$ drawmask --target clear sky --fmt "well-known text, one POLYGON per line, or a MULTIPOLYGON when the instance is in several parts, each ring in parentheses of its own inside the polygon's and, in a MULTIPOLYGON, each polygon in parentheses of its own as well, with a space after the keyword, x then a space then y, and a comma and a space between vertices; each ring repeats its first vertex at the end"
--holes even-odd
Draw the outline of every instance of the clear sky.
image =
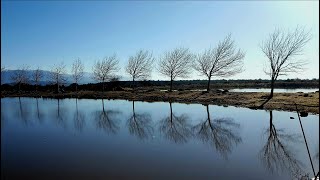
MULTIPOLYGON (((9 69, 15 69, 23 64, 27 64, 34 68, 38 66, 48 71, 55 64, 64 61, 70 73, 72 62, 78 57, 85 63, 85 71, 90 72, 95 61, 116 53, 120 59, 121 69, 118 74, 126 77, 124 69, 128 58, 141 48, 151 50, 157 59, 165 51, 181 46, 190 48, 193 53, 201 53, 204 49, 214 46, 230 32, 238 47, 244 50, 246 54, 244 61, 244 72, 228 79, 264 79, 269 78, 263 71, 263 65, 267 60, 259 47, 260 43, 277 27, 285 29, 293 29, 299 24, 307 29, 311 29, 312 39, 305 47, 303 59, 307 59, 309 63, 303 73, 286 76, 281 78, 319 78, 319 1, 230 1, 226 2, 220 1, 178 1, 174 2, 168 1, 92 1, 29 1, 1 1, 1 66, 5 66, 9 69)), ((166 79, 155 70, 152 74, 152 79, 166 79)), ((189 79, 203 79, 195 71, 189 79)))

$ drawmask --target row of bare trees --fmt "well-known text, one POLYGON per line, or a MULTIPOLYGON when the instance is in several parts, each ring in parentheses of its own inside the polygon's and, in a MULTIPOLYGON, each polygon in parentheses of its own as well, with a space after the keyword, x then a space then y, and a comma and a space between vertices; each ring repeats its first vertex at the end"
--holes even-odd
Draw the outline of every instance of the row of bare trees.
MULTIPOLYGON (((241 49, 237 49, 234 41, 229 34, 213 48, 206 49, 203 53, 195 55, 187 48, 180 47, 166 52, 160 57, 156 68, 159 73, 166 77, 170 78, 170 91, 172 91, 173 81, 177 78, 185 78, 189 77, 193 68, 202 76, 206 76, 208 80, 207 91, 210 91, 210 82, 213 77, 229 77, 239 73, 243 72, 243 60, 246 54, 241 49)), ((296 58, 303 53, 303 48, 311 38, 310 33, 305 31, 304 28, 298 27, 293 31, 286 32, 281 30, 276 30, 270 34, 269 38, 260 45, 261 49, 268 59, 268 64, 265 68, 265 73, 271 77, 271 91, 270 95, 261 107, 273 97, 274 84, 279 76, 302 70, 307 61, 296 58)), ((132 78, 133 88, 136 80, 147 80, 151 75, 155 59, 150 51, 144 50, 140 50, 134 55, 129 57, 125 70, 132 78)), ((117 77, 115 74, 119 69, 119 60, 115 54, 100 61, 96 61, 92 69, 94 79, 103 84, 103 91, 105 82, 117 77)), ((59 86, 65 80, 64 75, 66 72, 66 66, 62 63, 51 68, 51 79, 57 86, 59 92, 59 86)), ((84 66, 79 58, 73 62, 72 71, 73 78, 76 85, 83 78, 84 72, 84 66)), ((12 79, 18 84, 20 90, 20 85, 27 82, 27 78, 26 74, 27 66, 23 66, 13 75, 12 79)), ((39 68, 33 72, 33 79, 37 86, 42 77, 43 77, 39 68)), ((5 69, 1 67, 1 72, 5 69)))

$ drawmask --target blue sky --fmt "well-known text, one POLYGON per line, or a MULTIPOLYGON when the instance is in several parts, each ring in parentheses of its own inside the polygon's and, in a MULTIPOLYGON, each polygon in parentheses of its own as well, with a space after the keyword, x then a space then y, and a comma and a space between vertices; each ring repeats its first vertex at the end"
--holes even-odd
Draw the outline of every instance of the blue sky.
MULTIPOLYGON (((151 50, 157 59, 163 52, 180 46, 187 47, 194 53, 200 53, 205 49, 214 46, 230 32, 238 47, 244 50, 246 54, 244 61, 244 72, 228 79, 264 79, 269 78, 263 71, 263 65, 267 60, 258 45, 277 27, 284 29, 293 29, 298 25, 311 29, 312 39, 305 47, 303 59, 307 59, 309 63, 303 73, 293 74, 281 78, 319 78, 319 1, 265 1, 261 2, 255 1, 205 1, 201 2, 191 1, 118 1, 55 1, 33 1, 29 2, 23 1, 13 2, 1 1, 1 65, 13 70, 23 64, 27 64, 34 68, 38 66, 48 71, 53 65, 64 61, 70 71, 72 62, 78 57, 85 63, 85 71, 90 72, 95 61, 116 53, 120 60, 120 68, 119 75, 126 76, 124 69, 127 62, 128 57, 140 49, 151 50)), ((168 79, 161 75, 154 69, 151 79, 168 79)), ((205 79, 194 72, 189 79, 205 79)))

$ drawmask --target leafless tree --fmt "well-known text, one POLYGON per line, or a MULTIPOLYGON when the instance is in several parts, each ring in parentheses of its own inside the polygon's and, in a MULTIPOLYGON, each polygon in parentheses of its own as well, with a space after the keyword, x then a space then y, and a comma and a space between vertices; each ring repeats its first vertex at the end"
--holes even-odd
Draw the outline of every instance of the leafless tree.
POLYGON ((236 50, 235 44, 231 37, 230 33, 224 40, 219 42, 218 45, 214 48, 207 49, 203 54, 198 55, 194 64, 194 69, 198 71, 201 75, 205 75, 208 79, 207 87, 207 91, 211 90, 210 89, 210 81, 213 76, 220 77, 229 77, 243 71, 242 67, 243 65, 243 58, 245 57, 245 53, 240 50, 241 49, 236 50))
POLYGON ((38 88, 38 86, 40 82, 43 77, 43 73, 40 69, 39 66, 37 69, 33 71, 32 77, 34 82, 35 82, 36 88, 36 92, 38 88))
POLYGON ((17 69, 19 70, 14 71, 13 76, 12 74, 11 78, 17 85, 18 83, 19 92, 21 89, 21 84, 26 83, 28 83, 29 79, 27 72, 29 70, 29 66, 25 65, 22 65, 22 66, 17 69))
POLYGON ((104 90, 104 84, 109 80, 114 77, 114 73, 119 69, 118 65, 119 61, 115 55, 112 56, 106 57, 104 60, 96 62, 93 67, 93 73, 94 79, 100 82, 102 82, 103 86, 103 92, 104 90))
POLYGON ((131 75, 133 83, 133 90, 134 88, 136 79, 145 79, 151 76, 152 67, 153 61, 154 63, 154 59, 151 52, 141 50, 137 52, 135 56, 130 56, 126 68, 126 72, 131 75))
POLYGON ((211 118, 208 105, 206 105, 207 113, 207 117, 205 121, 201 122, 195 126, 193 128, 197 137, 204 143, 209 145, 214 148, 226 159, 227 159, 228 154, 231 153, 233 147, 237 145, 242 142, 242 138, 240 136, 238 131, 240 126, 240 124, 234 122, 233 119, 229 118, 219 118, 211 119, 211 118))
POLYGON ((57 92, 59 92, 59 86, 65 82, 66 80, 65 76, 66 72, 66 65, 63 63, 59 63, 61 64, 57 64, 52 67, 50 77, 51 81, 53 81, 56 85, 57 83, 57 92))
POLYGON ((76 84, 76 91, 77 93, 77 89, 79 81, 83 78, 84 72, 84 66, 80 59, 78 58, 79 59, 75 60, 72 66, 72 75, 74 80, 76 84))
POLYGON ((305 59, 304 61, 296 58, 303 53, 303 48, 306 44, 311 38, 310 33, 305 31, 304 28, 298 27, 293 31, 287 32, 277 29, 269 35, 268 39, 261 44, 261 48, 263 52, 268 59, 268 68, 264 68, 264 72, 271 77, 271 92, 268 98, 260 107, 261 109, 273 96, 274 86, 275 82, 279 76, 283 75, 287 75, 288 73, 297 72, 301 71, 306 63, 305 59))
POLYGON ((166 52, 165 52, 164 56, 160 58, 158 70, 161 74, 165 76, 170 77, 171 82, 170 85, 170 91, 172 91, 172 87, 173 79, 174 81, 177 77, 184 78, 188 77, 191 71, 191 68, 192 60, 194 60, 194 55, 186 48, 177 48, 172 51, 166 52))

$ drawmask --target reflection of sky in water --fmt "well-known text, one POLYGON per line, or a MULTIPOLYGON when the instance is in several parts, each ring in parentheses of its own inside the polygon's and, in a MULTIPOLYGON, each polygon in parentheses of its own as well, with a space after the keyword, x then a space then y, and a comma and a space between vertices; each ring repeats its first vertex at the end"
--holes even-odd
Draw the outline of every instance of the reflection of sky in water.
MULTIPOLYGON (((183 179, 199 179, 214 178, 232 179, 236 176, 241 179, 278 179, 289 178, 285 172, 279 172, 271 173, 262 162, 259 153, 268 141, 268 134, 264 133, 269 129, 270 115, 269 111, 230 107, 214 106, 210 105, 208 109, 212 120, 227 118, 235 125, 221 124, 226 133, 231 133, 241 140, 236 144, 228 135, 224 141, 217 139, 204 141, 196 135, 192 128, 207 120, 207 107, 200 104, 190 104, 172 103, 172 115, 185 120, 170 122, 171 112, 169 103, 165 102, 150 103, 144 102, 134 102, 134 114, 139 115, 136 121, 129 121, 133 114, 132 101, 118 100, 104 100, 104 109, 110 119, 102 122, 96 114, 103 112, 102 100, 95 100, 79 99, 76 107, 76 99, 55 100, 47 99, 38 99, 38 107, 36 99, 28 98, 2 98, 1 103, 1 160, 1 165, 8 174, 22 174, 26 177, 34 177, 37 171, 45 172, 41 178, 59 173, 66 177, 93 177, 119 178, 121 173, 126 178, 136 179, 156 177, 160 179, 166 178, 183 179), (160 131, 159 127, 165 125, 167 131, 174 122, 176 126, 173 133, 182 133, 185 140, 178 143, 167 136, 166 131, 160 131), (114 133, 108 133, 108 128, 112 122, 118 126, 114 133), (219 148, 230 148, 225 157, 219 152, 219 148), (166 124, 160 121, 169 118, 166 124), (80 114, 81 118, 74 118, 80 114), (138 134, 144 132, 143 136, 138 134)), ((301 136, 301 141, 283 142, 297 160, 303 163, 303 171, 311 175, 312 171, 296 112, 287 112, 273 111, 273 124, 277 131, 285 135, 295 134, 301 136), (296 119, 290 119, 291 115, 296 119)), ((319 115, 310 115, 301 119, 312 156, 315 157, 319 150, 319 115)), ((318 160, 314 160, 315 171, 318 171, 318 160)))

